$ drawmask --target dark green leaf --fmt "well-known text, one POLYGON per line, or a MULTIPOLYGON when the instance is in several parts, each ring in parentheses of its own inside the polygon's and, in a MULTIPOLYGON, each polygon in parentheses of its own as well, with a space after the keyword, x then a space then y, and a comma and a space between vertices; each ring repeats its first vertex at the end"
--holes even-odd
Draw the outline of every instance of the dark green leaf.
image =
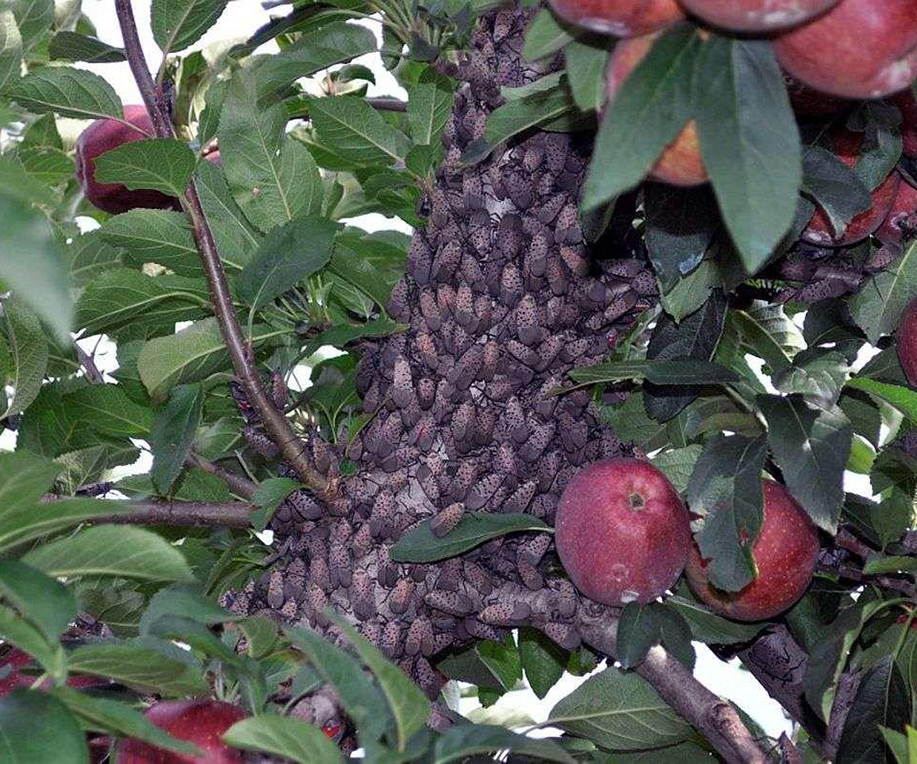
POLYGON ((16 607, 23 616, 37 626, 49 642, 53 642, 70 625, 77 613, 77 604, 71 592, 58 581, 30 565, 14 560, 6 560, 0 567, 0 596, 16 607))
POLYGON ((6 9, 0 12, 0 92, 5 93, 10 90, 21 75, 22 61, 22 39, 12 10, 6 9))
POLYGON ((196 157, 187 145, 171 138, 155 138, 146 140, 127 142, 100 155, 95 161, 95 178, 101 183, 121 183, 131 190, 142 189, 151 189, 175 196, 182 196, 196 164, 196 157))
POLYGON ((162 51, 167 54, 183 50, 197 41, 217 22, 226 7, 228 0, 153 0, 151 7, 151 24, 154 38, 162 51))
POLYGON ((651 685, 636 674, 610 667, 590 678, 553 707, 548 720, 551 726, 557 726, 569 733, 591 740, 601 747, 617 751, 631 751, 657 748, 681 742, 692 735, 691 727, 665 702, 661 699, 651 685))
POLYGON ((174 482, 183 469, 203 416, 204 392, 200 384, 177 386, 171 390, 168 403, 158 412, 151 428, 149 440, 153 458, 151 476, 155 487, 163 495, 168 495, 174 482))
POLYGON ((61 116, 88 119, 111 117, 121 120, 123 116, 121 101, 112 87, 102 78, 88 71, 69 67, 47 66, 35 70, 24 77, 10 90, 10 97, 32 112, 39 114, 55 112, 61 116))
POLYGON ((763 514, 763 501, 760 477, 766 454, 766 442, 764 436, 752 439, 739 435, 717 435, 707 442, 691 476, 686 495, 690 510, 705 517, 703 525, 696 537, 702 556, 709 560, 707 570, 712 584, 725 591, 738 591, 754 579, 757 571, 750 551, 760 530, 763 514))
MULTIPOLYGON (((849 368, 844 356, 839 351, 811 348, 800 352, 795 356, 791 365, 776 370, 771 380, 775 388, 786 394, 798 393, 815 404, 827 407, 833 406, 837 401, 847 376, 849 368)), ((914 403, 917 405, 917 395, 914 403)))
POLYGON ((237 278, 238 296, 255 310, 265 305, 323 267, 330 259, 335 235, 339 228, 338 224, 326 219, 308 216, 299 218, 273 229, 262 242, 259 250, 237 278))
POLYGON ((49 357, 48 342, 42 327, 36 315, 16 298, 4 302, 2 321, 6 342, 7 363, 3 364, 6 368, 0 368, 0 377, 13 391, 12 398, 7 401, 4 416, 14 415, 23 412, 35 401, 41 390, 42 384, 47 372, 49 357))
POLYGON ((520 531, 544 531, 550 529, 542 521, 530 515, 522 514, 497 514, 482 512, 466 512, 461 520, 453 530, 441 537, 434 536, 429 521, 424 521, 406 532, 391 549, 391 559, 401 562, 430 562, 456 556, 477 546, 493 538, 520 531))
POLYGON ((527 681, 532 690, 539 699, 543 699, 554 685, 560 680, 569 659, 569 653, 540 631, 531 627, 519 628, 518 637, 519 652, 527 681))
POLYGON ((768 423, 768 443, 783 474, 788 488, 817 526, 831 533, 835 533, 844 498, 843 476, 851 446, 852 430, 850 422, 839 408, 826 409, 812 406, 796 395, 785 397, 761 394, 756 400, 768 423))
POLYGON ((252 498, 252 502, 259 507, 259 511, 252 514, 252 526, 259 531, 264 530, 276 510, 285 499, 294 491, 303 488, 302 484, 289 478, 278 477, 276 478, 269 478, 261 482, 252 498))
POLYGON ((0 699, 0 729, 4 730, 0 738, 0 759, 12 764, 90 764, 85 736, 76 719, 61 701, 47 693, 34 690, 17 689, 0 699))
POLYGON ((104 223, 98 235, 109 245, 125 249, 131 262, 138 267, 147 262, 157 263, 182 276, 200 276, 202 271, 200 259, 187 218, 181 213, 169 210, 135 209, 112 217, 104 223))
POLYGON ((51 59, 70 61, 80 61, 90 63, 108 63, 126 61, 124 49, 107 44, 94 37, 71 31, 59 31, 51 39, 48 50, 51 59))
POLYGON ((694 639, 709 644, 735 644, 749 641, 765 627, 768 623, 746 624, 732 621, 715 614, 697 601, 685 584, 679 586, 676 596, 668 597, 665 601, 666 607, 673 608, 688 622, 694 639))
POLYGON ((335 96, 310 99, 309 108, 313 123, 321 142, 337 153, 360 165, 372 165, 389 166, 404 159, 410 147, 410 142, 402 132, 390 124, 363 99, 352 96, 335 96))
POLYGON ((638 184, 645 176, 667 145, 675 139, 691 118, 693 105, 692 76, 701 45, 692 25, 679 25, 664 32, 655 42, 649 52, 622 84, 606 111, 597 136, 595 149, 584 188, 582 205, 586 210, 594 208, 638 184))
POLYGON ((853 703, 848 712, 838 748, 836 760, 837 764, 859 764, 884 759, 885 745, 881 727, 901 731, 910 720, 910 693, 895 663, 894 656, 888 655, 870 668, 860 681, 853 703))
POLYGON ((107 576, 158 581, 192 581, 193 576, 184 558, 178 549, 150 531, 139 528, 109 525, 101 525, 86 529, 75 536, 61 539, 36 547, 21 559, 51 576, 73 578, 84 576, 107 576))
POLYGON ((917 240, 906 246, 900 257, 885 269, 867 281, 861 290, 850 298, 849 305, 851 313, 858 326, 863 330, 870 341, 875 344, 882 335, 892 333, 898 326, 905 309, 917 295, 917 240))
POLYGON ((691 631, 688 623, 677 611, 666 607, 660 603, 654 602, 643 604, 633 602, 625 605, 620 617, 616 637, 616 657, 624 669, 632 668, 643 662, 649 649, 655 645, 662 644, 689 668, 693 669, 695 657, 694 650, 691 644, 691 631))
POLYGON ((601 109, 606 97, 606 71, 609 55, 606 37, 595 37, 586 39, 576 39, 564 48, 564 56, 568 83, 575 103, 578 108, 585 111, 601 109))
POLYGON ((335 764, 341 761, 341 755, 336 745, 317 727, 299 719, 273 714, 264 714, 235 723, 221 736, 229 744, 236 748, 270 753, 301 764, 335 764))
POLYGON ((664 360, 611 361, 571 370, 570 377, 579 384, 587 384, 634 379, 645 379, 654 385, 683 385, 726 384, 738 382, 740 378, 730 369, 709 361, 678 357, 664 360))
POLYGON ((917 427, 917 392, 904 386, 885 383, 859 376, 847 381, 847 387, 862 390, 877 399, 885 402, 900 412, 913 424, 917 427))
POLYGON ((458 724, 436 739, 434 753, 436 764, 447 764, 451 762, 463 762, 476 755, 509 751, 529 760, 559 762, 566 764, 574 764, 575 759, 556 743, 550 740, 529 738, 500 726, 486 725, 458 724))
POLYGON ((853 169, 849 168, 836 154, 819 146, 809 146, 803 156, 803 177, 802 190, 815 200, 828 217, 837 237, 843 236, 848 223, 858 214, 870 208, 872 202, 869 190, 853 169))
POLYGON ((26 49, 35 47, 55 22, 55 0, 18 0, 11 4, 13 12, 26 49))
POLYGON ((566 25, 559 21, 548 8, 543 8, 535 16, 527 31, 523 51, 523 57, 529 61, 534 61, 557 52, 573 41, 574 37, 572 33, 567 31, 566 25))
POLYGON ((695 465, 701 453, 703 447, 699 444, 695 443, 684 447, 666 450, 652 456, 652 464, 663 472, 678 493, 684 493, 687 489, 690 477, 694 470, 695 465))

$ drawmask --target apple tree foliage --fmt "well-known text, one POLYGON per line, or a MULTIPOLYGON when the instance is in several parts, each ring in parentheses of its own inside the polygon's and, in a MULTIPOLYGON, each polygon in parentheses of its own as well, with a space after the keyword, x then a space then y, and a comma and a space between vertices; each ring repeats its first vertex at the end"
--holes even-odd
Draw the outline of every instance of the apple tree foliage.
MULTIPOLYGON (((582 228, 596 241, 616 204, 636 201, 637 226, 655 274, 659 298, 599 364, 571 372, 564 388, 589 387, 614 431, 662 469, 698 516, 695 533, 704 533, 703 510, 730 507, 737 522, 704 534, 723 589, 737 592, 756 575, 752 559, 741 551, 760 527, 761 499, 749 486, 764 472, 785 484, 822 532, 823 558, 809 590, 791 610, 769 622, 736 624, 701 607, 683 583, 660 603, 623 609, 618 632, 618 667, 606 667, 556 704, 548 719, 564 736, 551 742, 510 731, 495 712, 438 734, 424 726, 431 703, 369 642, 352 633, 349 651, 263 616, 233 617, 215 600, 268 568, 273 551, 255 535, 298 482, 275 475, 241 440, 242 419, 227 386, 233 374, 187 217, 171 208, 103 214, 84 199, 74 176, 74 121, 121 117, 123 104, 109 82, 78 64, 125 61, 120 41, 101 41, 77 0, 13 0, 0 7, 0 116, 5 134, 0 164, 0 372, 4 380, 2 425, 16 433, 14 450, 0 454, 0 638, 35 658, 27 674, 50 689, 20 689, 0 699, 0 760, 88 762, 86 736, 135 737, 186 752, 136 711, 138 698, 218 695, 256 714, 225 738, 234 746, 300 762, 334 762, 342 755, 319 730, 283 712, 322 684, 333 685, 362 745, 381 761, 456 761, 507 750, 514 761, 715 761, 711 745, 631 670, 656 643, 692 666, 696 641, 743 660, 761 639, 779 637, 800 652, 792 668, 793 702, 774 692, 796 721, 791 753, 818 762, 830 744, 838 762, 917 761, 917 631, 912 631, 917 553, 914 512, 917 487, 917 396, 895 356, 894 333, 906 306, 917 297, 917 243, 907 241, 871 271, 883 242, 868 237, 848 248, 817 253, 825 261, 799 278, 779 266, 798 253, 800 234, 819 205, 838 233, 869 205, 869 194, 893 171, 913 183, 914 164, 902 155, 901 116, 885 101, 859 102, 821 122, 797 122, 769 41, 682 24, 665 31, 607 109, 604 77, 612 41, 565 24, 544 7, 533 14, 523 53, 532 62, 564 54, 564 67, 504 96, 479 141, 460 160, 469 168, 513 138, 537 130, 596 133, 594 155, 581 195, 582 228), (113 489, 132 500, 231 506, 235 488, 201 465, 220 465, 257 483, 248 527, 186 528, 110 524, 136 505, 93 497, 113 489), (649 167, 690 118, 696 121, 710 184, 690 190, 643 182, 649 167), (865 150, 852 170, 823 146, 831 119, 865 135, 865 150), (73 338, 106 337, 117 347, 118 371, 97 379, 73 338), (112 693, 85 693, 67 687, 68 675, 110 678, 112 693), (150 472, 109 482, 112 469, 134 463, 143 450, 152 454, 150 472), (806 282, 856 284, 803 300, 806 282), (847 492, 853 474, 871 486, 871 497, 847 492)), ((423 227, 420 202, 443 159, 441 140, 457 84, 438 63, 456 59, 489 1, 295 3, 243 42, 189 50, 224 12, 244 12, 223 0, 153 1, 150 24, 164 60, 158 76, 168 91, 178 138, 133 142, 99 159, 99 179, 179 196, 194 177, 257 365, 285 374, 309 362, 315 384, 290 407, 293 425, 353 434, 367 423, 357 408, 352 341, 401 331, 384 306, 405 265, 409 237, 395 230, 365 232, 347 220, 371 212, 423 227), (381 108, 365 96, 374 73, 353 59, 375 52, 409 94, 405 108, 381 108), (379 12, 381 40, 357 19, 379 12), (344 354, 317 362, 315 351, 330 344, 344 354), (201 160, 218 142, 222 165, 201 160)), ((469 682, 485 708, 524 682, 542 699, 565 673, 584 675, 602 658, 587 649, 564 650, 529 628, 499 641, 482 641, 441 661, 444 675, 469 682)), ((503 534, 543 527, 532 518, 486 516, 441 538, 421 527, 401 541, 406 560, 442 561, 503 534)), ((454 707, 458 685, 449 684, 443 694, 454 707)), ((766 751, 776 746, 748 721, 766 751)))

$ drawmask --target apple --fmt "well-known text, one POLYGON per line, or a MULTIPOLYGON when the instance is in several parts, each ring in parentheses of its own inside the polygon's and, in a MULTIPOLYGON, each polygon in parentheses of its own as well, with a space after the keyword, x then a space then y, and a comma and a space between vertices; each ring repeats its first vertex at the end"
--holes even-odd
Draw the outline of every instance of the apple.
MULTIPOLYGON (((803 240, 816 245, 826 247, 847 246, 865 238, 877 230, 891 210, 900 186, 900 175, 893 170, 886 179, 873 190, 871 196, 872 204, 868 209, 855 216, 849 223, 843 235, 838 237, 835 233, 828 217, 822 208, 818 207, 802 235, 803 240)), ((839 126, 833 130, 829 136, 834 152, 843 163, 852 169, 855 165, 866 134, 851 131, 839 126)))
POLYGON ((785 72, 784 79, 792 108, 797 117, 804 119, 819 118, 836 114, 852 106, 855 102, 824 93, 809 87, 785 72))
MULTIPOLYGON (((22 671, 32 665, 33 661, 30 655, 17 648, 12 648, 0 657, 0 673, 9 667, 9 671, 0 680, 0 697, 7 695, 18 687, 31 688, 37 678, 36 674, 25 673, 22 671)), ((104 678, 90 675, 70 675, 67 679, 67 685, 77 689, 91 687, 96 687, 109 684, 109 680, 104 678)), ((39 689, 48 689, 51 685, 51 679, 45 679, 39 689)))
POLYGON ((757 577, 739 592, 726 592, 715 588, 708 582, 707 563, 696 544, 692 546, 685 571, 689 585, 697 597, 717 613, 737 621, 756 621, 774 617, 794 604, 807 589, 812 578, 820 546, 817 531, 806 513, 785 487, 771 480, 763 480, 763 523, 752 548, 752 556, 757 567, 757 577))
POLYGON ((561 18, 570 23, 599 33, 624 37, 630 37, 642 35, 668 27, 684 18, 684 14, 676 0, 550 0, 551 7, 561 18))
POLYGON ((892 99, 902 113, 902 123, 901 127, 903 143, 903 152, 905 156, 917 160, 917 103, 911 90, 905 90, 897 95, 892 99))
POLYGON ((566 486, 557 509, 555 525, 555 542, 558 554, 572 582, 581 593, 598 602, 617 607, 633 601, 644 603, 654 600, 673 585, 683 570, 691 543, 690 521, 686 507, 663 473, 647 462, 631 458, 615 458, 594 463, 579 471, 566 486))
POLYGON ((903 314, 897 329, 896 336, 897 353, 902 368, 910 386, 917 388, 917 299, 908 305, 903 314))
POLYGON ((889 213, 875 233, 875 237, 884 244, 899 247, 903 242, 913 231, 913 224, 907 225, 908 218, 917 214, 917 190, 907 182, 902 180, 898 186, 898 190, 889 213))
POLYGON ((121 764, 242 764, 243 756, 240 750, 232 748, 223 742, 221 737, 232 725, 248 716, 245 710, 235 705, 206 698, 178 701, 160 701, 153 704, 145 713, 148 720, 174 737, 195 744, 202 752, 201 756, 191 757, 164 750, 135 739, 127 739, 118 745, 116 763, 121 764))
MULTIPOLYGON (((674 185, 689 186, 701 184, 707 181, 707 175, 701 155, 699 139, 695 121, 691 120, 671 144, 666 148, 649 173, 651 178, 674 185)), ((614 48, 609 64, 607 76, 607 86, 608 104, 612 102, 618 90, 624 81, 650 50, 659 33, 653 33, 620 41, 614 48)))
POLYGON ((711 25, 742 32, 764 33, 795 26, 823 12, 836 4, 839 0, 679 0, 688 11, 711 25))
POLYGON ((777 37, 773 44, 779 62, 790 74, 817 90, 848 98, 869 99, 882 97, 904 89, 917 77, 917 3, 912 0, 843 0, 822 15, 777 37))
POLYGON ((154 190, 130 190, 120 184, 104 184, 95 180, 95 161, 98 156, 125 143, 147 139, 153 136, 152 124, 144 105, 129 105, 124 107, 124 120, 140 129, 134 129, 117 120, 109 119, 96 120, 80 134, 76 146, 76 177, 88 200, 96 207, 106 212, 117 214, 136 208, 173 208, 177 203, 175 198, 154 190))

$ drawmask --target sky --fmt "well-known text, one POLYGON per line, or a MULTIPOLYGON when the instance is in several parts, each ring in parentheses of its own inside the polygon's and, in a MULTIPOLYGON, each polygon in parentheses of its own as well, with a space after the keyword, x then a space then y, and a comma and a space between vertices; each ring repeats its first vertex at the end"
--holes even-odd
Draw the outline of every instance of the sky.
MULTIPOLYGON (((769 697, 757 681, 746 671, 740 668, 737 659, 727 666, 720 661, 703 644, 696 644, 698 659, 694 675, 714 692, 737 702, 770 734, 776 736, 791 728, 779 705, 769 697)), ((509 719, 516 719, 520 726, 545 720, 551 707, 580 683, 581 679, 566 675, 541 702, 530 690, 509 692, 491 709, 473 712, 476 721, 500 723, 509 719)), ((216 25, 191 49, 198 49, 216 41, 246 38, 271 17, 258 0, 233 0, 216 25)), ((121 37, 112 0, 83 0, 83 9, 96 25, 100 39, 114 45, 121 46, 121 37)), ((116 90, 125 104, 141 102, 127 63, 82 65, 104 77, 116 90)), ((406 93, 383 67, 377 55, 369 55, 354 60, 371 68, 376 76, 376 85, 370 85, 369 95, 394 95, 405 99, 406 93)), ((149 65, 155 69, 159 64, 161 55, 149 29, 149 0, 134 0, 134 10, 149 65)), ((410 228, 400 221, 384 218, 379 215, 367 215, 349 222, 371 230, 382 228, 396 228, 410 233, 410 228)), ((98 359, 105 371, 112 371, 117 366, 111 345, 101 347, 98 359)), ((460 706, 463 712, 470 712, 477 702, 465 699, 460 706)), ((379 34, 379 24, 365 22, 368 27, 379 34)), ((92 344, 83 344, 84 348, 91 351, 92 344)), ((272 14, 282 13, 282 9, 273 9, 272 14)))

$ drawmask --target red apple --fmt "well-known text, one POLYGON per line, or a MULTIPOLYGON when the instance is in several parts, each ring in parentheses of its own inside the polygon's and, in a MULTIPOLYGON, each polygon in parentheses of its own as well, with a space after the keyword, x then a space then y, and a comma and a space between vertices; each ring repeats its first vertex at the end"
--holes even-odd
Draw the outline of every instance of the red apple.
POLYGON ((752 555, 757 567, 757 577, 739 592, 726 592, 715 588, 709 583, 707 575, 707 561, 703 559, 696 544, 692 545, 685 572, 691 588, 701 601, 718 613, 732 619, 742 621, 756 621, 773 617, 787 609, 799 599, 808 587, 813 575, 819 550, 818 532, 806 513, 784 486, 766 479, 762 483, 763 495, 763 520, 760 532, 752 547, 752 555))
POLYGON ((663 473, 649 463, 631 458, 618 458, 594 463, 578 472, 565 488, 557 510, 555 541, 558 554, 572 582, 580 592, 597 602, 617 606, 633 601, 645 603, 657 598, 674 584, 684 567, 691 542, 688 512, 680 498, 663 473))
POLYGON ((896 338, 897 354, 902 368, 910 386, 917 388, 917 300, 911 302, 904 312, 897 329, 896 338))
POLYGON ((116 764, 243 764, 242 751, 229 747, 220 738, 232 725, 249 716, 241 707, 207 698, 181 701, 160 701, 152 705, 144 715, 154 724, 176 738, 193 743, 203 752, 201 756, 191 757, 164 750, 135 739, 128 739, 118 744, 116 764))
MULTIPOLYGON (((706 182, 707 176, 701 155, 699 139, 695 121, 691 120, 671 144, 666 148, 649 173, 651 178, 674 185, 691 186, 706 182)), ((649 51, 659 34, 654 33, 620 41, 613 50, 607 73, 607 87, 608 103, 612 102, 618 90, 624 81, 649 51)))
POLYGON ((917 76, 917 3, 912 0, 842 0, 834 8, 811 21, 781 35, 774 42, 775 51, 782 66, 795 77, 818 90, 848 98, 869 99, 881 97, 905 89, 917 76))
POLYGON ((176 203, 176 199, 157 191, 142 189, 133 191, 120 184, 104 184, 95 180, 95 161, 98 156, 125 143, 152 138, 153 130, 151 121, 144 105, 129 105, 124 107, 124 119, 130 124, 140 128, 141 132, 115 120, 103 119, 95 121, 80 134, 76 146, 76 173, 78 181, 89 201, 99 209, 114 214, 120 213, 136 208, 172 208, 176 203))
POLYGON ((889 213, 875 233, 875 237, 884 244, 900 247, 906 237, 912 233, 911 227, 906 225, 908 219, 917 214, 917 189, 903 181, 899 184, 897 193, 889 213))
POLYGON ((711 25, 741 32, 764 33, 795 26, 821 13, 836 4, 839 0, 680 0, 683 6, 690 12, 711 25))
MULTIPOLYGON (((0 657, 0 670, 10 667, 10 671, 0 680, 0 697, 4 696, 19 687, 30 688, 38 677, 34 674, 23 673, 22 669, 28 668, 33 662, 31 656, 17 648, 12 648, 0 657)), ((109 684, 109 680, 104 678, 90 675, 70 675, 67 679, 67 685, 76 689, 99 686, 109 684)), ((51 680, 47 679, 40 684, 40 689, 48 689, 51 685, 51 680)))
MULTIPOLYGON (((900 186, 900 175, 894 171, 871 193, 872 205, 868 209, 858 214, 851 220, 842 236, 837 237, 828 217, 822 208, 818 207, 802 236, 804 240, 815 245, 829 247, 846 246, 861 240, 876 231, 889 214, 900 186)), ((839 127, 832 132, 830 137, 834 152, 843 163, 852 168, 855 166, 865 135, 839 127)))
POLYGON ((568 22, 595 32, 623 37, 631 37, 645 34, 670 26, 685 17, 676 0, 549 0, 553 10, 562 18, 568 22))
POLYGON ((901 127, 903 143, 903 153, 910 158, 917 159, 917 101, 910 90, 905 90, 893 98, 893 102, 897 105, 902 115, 902 123, 901 127))

